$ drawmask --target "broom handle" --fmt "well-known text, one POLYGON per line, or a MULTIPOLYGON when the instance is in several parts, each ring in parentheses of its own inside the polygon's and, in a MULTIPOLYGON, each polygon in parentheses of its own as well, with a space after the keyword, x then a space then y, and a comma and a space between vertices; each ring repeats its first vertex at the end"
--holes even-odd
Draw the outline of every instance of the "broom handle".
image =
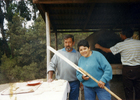
POLYGON ((77 70, 85 76, 87 76, 77 68, 80 68, 74 63, 61 54, 57 51, 51 47, 49 46, 47 46, 48 49, 57 55, 62 59, 65 61, 77 70))
MULTIPOLYGON (((49 46, 47 46, 47 50, 48 49, 57 55, 62 59, 72 66, 74 68, 79 71, 79 72, 85 76, 87 76, 94 80, 97 84, 99 81, 97 80, 92 76, 81 68, 79 67, 71 61, 57 51, 51 47, 49 46)), ((119 97, 106 87, 104 85, 104 89, 117 99, 119 100, 123 100, 119 97)))

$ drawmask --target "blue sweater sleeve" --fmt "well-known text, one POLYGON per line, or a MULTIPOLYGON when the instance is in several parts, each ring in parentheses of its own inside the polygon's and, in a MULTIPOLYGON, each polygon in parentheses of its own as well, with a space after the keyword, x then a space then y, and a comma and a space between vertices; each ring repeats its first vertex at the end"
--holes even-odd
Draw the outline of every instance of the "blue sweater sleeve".
MULTIPOLYGON (((82 78, 82 74, 78 71, 76 71, 76 75, 79 81, 82 82, 85 80, 82 78)), ((79 67, 80 65, 80 60, 79 58, 78 65, 79 67)))
POLYGON ((100 80, 105 83, 111 80, 112 78, 112 67, 111 66, 105 57, 100 53, 99 56, 98 61, 100 65, 100 67, 104 72, 100 80))

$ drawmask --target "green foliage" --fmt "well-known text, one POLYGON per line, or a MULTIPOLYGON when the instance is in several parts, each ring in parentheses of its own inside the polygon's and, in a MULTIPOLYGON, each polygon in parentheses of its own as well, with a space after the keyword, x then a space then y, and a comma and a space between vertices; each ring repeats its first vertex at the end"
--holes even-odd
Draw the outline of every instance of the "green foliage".
MULTIPOLYGON (((42 68, 38 67, 38 64, 33 62, 29 65, 21 67, 16 65, 17 64, 16 59, 10 59, 5 56, 7 55, 3 55, 2 60, 1 58, 2 62, 2 65, 0 67, 1 73, 3 76, 4 77, 0 78, 1 81, 3 81, 2 79, 6 78, 4 79, 8 81, 5 82, 12 82, 22 80, 24 81, 31 80, 38 78, 40 78, 40 72, 39 74, 40 69, 44 68, 42 66, 42 68)), ((46 69, 42 69, 44 70, 46 69)))
MULTIPOLYGON (((15 0, 7 0, 1 2, 0 5, 4 4, 5 5, 4 8, 5 13, 1 13, 6 15, 4 17, 7 19, 8 23, 8 28, 6 32, 3 32, 3 38, 6 37, 6 39, 5 39, 10 48, 11 52, 11 55, 9 59, 6 55, 3 55, 5 51, 3 51, 3 48, 0 49, 0 56, 1 60, 0 67, 0 83, 10 82, 14 81, 18 81, 23 80, 23 81, 33 79, 46 77, 46 45, 45 28, 45 24, 41 17, 41 16, 36 20, 34 25, 28 29, 25 28, 26 23, 26 20, 30 20, 32 18, 36 19, 38 17, 36 17, 38 9, 37 10, 35 4, 32 4, 32 0, 22 0, 18 2, 11 2, 15 0), (31 16, 31 12, 27 5, 29 5, 33 7, 33 17, 31 16)), ((0 47, 3 47, 4 47, 3 42, 4 41, 0 41, 0 47)))
POLYGON ((15 14, 13 17, 12 22, 9 22, 8 25, 9 30, 7 30, 6 34, 7 32, 7 35, 8 43, 11 49, 11 51, 12 57, 17 56, 18 52, 18 51, 22 46, 25 42, 25 34, 26 30, 25 29, 22 25, 22 24, 24 21, 24 19, 23 18, 18 15, 20 14, 15 14))
POLYGON ((39 78, 45 78, 46 76, 46 41, 45 28, 45 24, 41 17, 41 16, 36 20, 34 25, 28 29, 25 29, 25 28, 22 24, 24 20, 24 19, 17 14, 14 16, 11 23, 8 23, 8 28, 10 29, 6 32, 7 34, 8 43, 11 49, 12 54, 10 59, 5 56, 7 55, 3 55, 1 60, 2 62, 1 66, 0 67, 0 80, 6 79, 2 82, 20 81, 20 80, 24 81, 39 78))
POLYGON ((16 64, 16 59, 14 59, 6 58, 8 57, 4 54, 1 59, 2 65, 1 63, 0 69, 1 73, 3 76, 5 78, 9 81, 17 81, 20 75, 20 67, 17 67, 16 64))
POLYGON ((38 74, 38 70, 39 70, 37 67, 37 63, 32 62, 31 64, 27 66, 23 66, 21 73, 21 79, 26 81, 36 79, 36 75, 38 74))
MULTIPOLYGON (((28 21, 31 20, 31 12, 29 8, 28 8, 26 4, 29 3, 25 0, 26 1, 22 0, 18 2, 13 2, 15 3, 11 2, 11 3, 6 2, 7 4, 7 9, 6 18, 10 23, 12 20, 13 16, 17 13, 19 13, 20 16, 24 18, 28 21)), ((31 4, 30 5, 31 7, 31 4)))
MULTIPOLYGON (((0 28, 2 36, 2 39, 3 41, 1 45, 4 47, 2 47, 3 51, 1 50, 2 52, 7 53, 5 54, 9 57, 12 52, 12 56, 14 56, 13 53, 14 55, 13 51, 14 53, 13 48, 14 48, 13 46, 9 47, 8 46, 7 40, 10 38, 11 38, 8 33, 7 35, 5 31, 6 29, 7 31, 7 27, 5 30, 4 24, 5 20, 4 22, 5 18, 7 20, 9 25, 11 25, 19 21, 12 21, 14 15, 15 16, 17 13, 26 20, 28 21, 32 19, 34 20, 38 17, 35 16, 37 16, 37 12, 38 10, 35 4, 32 3, 32 0, 0 0, 0 25, 1 23, 0 28), (10 51, 10 47, 12 51, 11 53, 10 51), (4 37, 8 37, 8 39, 7 39, 4 37), (33 9, 29 9, 31 8, 33 7, 33 9)), ((17 30, 23 32, 23 30, 19 30, 19 29, 17 30)), ((12 27, 9 28, 12 29, 12 27)), ((11 34, 13 33, 11 32, 10 32, 11 34)), ((0 54, 0 59, 1 57, 1 56, 0 54)), ((16 33, 15 31, 14 34, 16 33)), ((0 53, 1 54, 2 54, 4 53, 0 53)))
POLYGON ((31 13, 30 15, 31 11, 30 10, 26 5, 27 2, 23 0, 22 0, 18 2, 18 7, 17 5, 18 10, 17 8, 18 12, 20 12, 20 16, 24 18, 26 18, 27 21, 31 20, 31 13))
POLYGON ((6 19, 11 22, 14 15, 14 13, 18 12, 16 11, 17 9, 16 10, 17 6, 14 2, 13 4, 11 3, 7 5, 9 5, 7 8, 6 19))
POLYGON ((74 47, 77 51, 77 45, 80 40, 84 39, 89 36, 89 35, 93 33, 94 32, 78 32, 80 33, 75 33, 73 34, 75 39, 75 43, 74 47))
MULTIPOLYGON (((1 42, 3 42, 0 38, 0 59, 4 53, 3 47, 3 43, 1 42)), ((1 60, 0 62, 1 64, 1 60)))

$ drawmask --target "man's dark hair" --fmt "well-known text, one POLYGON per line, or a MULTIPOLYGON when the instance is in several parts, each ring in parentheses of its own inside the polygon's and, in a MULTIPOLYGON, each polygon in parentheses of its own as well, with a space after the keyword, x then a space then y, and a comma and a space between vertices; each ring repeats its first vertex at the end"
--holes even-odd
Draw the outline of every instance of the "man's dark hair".
POLYGON ((73 43, 74 41, 74 36, 70 34, 68 34, 64 36, 64 40, 70 38, 72 38, 73 43))
POLYGON ((122 34, 126 36, 128 38, 132 37, 133 35, 133 30, 130 28, 123 28, 122 30, 122 34))
POLYGON ((88 47, 89 49, 89 44, 87 40, 83 39, 85 40, 80 40, 77 47, 78 47, 78 52, 79 50, 80 45, 81 46, 88 47))

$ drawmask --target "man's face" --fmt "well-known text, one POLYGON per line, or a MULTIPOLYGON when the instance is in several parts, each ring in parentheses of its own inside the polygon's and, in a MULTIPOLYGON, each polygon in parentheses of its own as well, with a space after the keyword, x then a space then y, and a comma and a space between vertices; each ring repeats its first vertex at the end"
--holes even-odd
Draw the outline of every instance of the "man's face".
POLYGON ((74 41, 73 43, 72 38, 67 38, 69 39, 65 39, 64 42, 64 46, 66 50, 66 51, 71 52, 73 49, 74 41))

